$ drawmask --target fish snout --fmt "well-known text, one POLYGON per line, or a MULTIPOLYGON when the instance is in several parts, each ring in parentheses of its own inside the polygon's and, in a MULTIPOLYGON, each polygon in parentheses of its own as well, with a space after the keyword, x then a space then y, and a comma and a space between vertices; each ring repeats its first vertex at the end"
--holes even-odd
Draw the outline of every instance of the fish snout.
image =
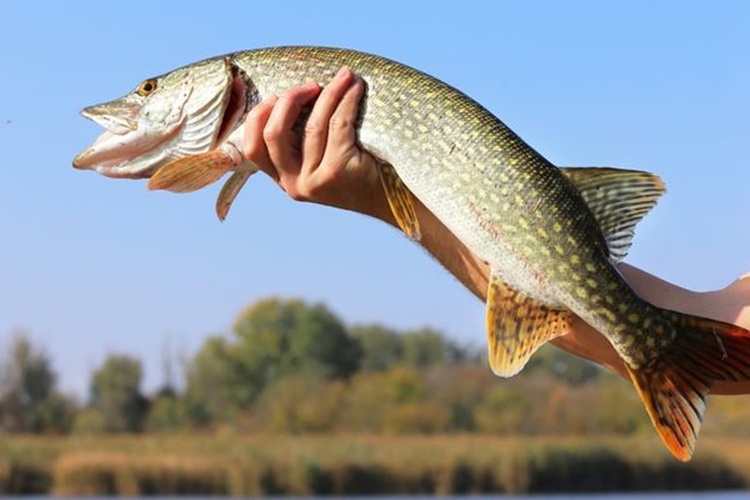
POLYGON ((72 166, 76 169, 83 170, 87 170, 91 169, 91 165, 87 164, 85 160, 86 152, 82 152, 73 159, 72 166))

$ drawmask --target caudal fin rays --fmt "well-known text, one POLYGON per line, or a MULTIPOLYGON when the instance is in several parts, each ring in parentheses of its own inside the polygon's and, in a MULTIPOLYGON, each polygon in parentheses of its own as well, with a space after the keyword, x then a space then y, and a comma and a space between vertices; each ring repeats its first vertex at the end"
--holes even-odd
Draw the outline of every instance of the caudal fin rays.
POLYGON ((639 370, 629 370, 631 378, 644 404, 654 426, 663 441, 672 454, 681 461, 688 461, 693 454, 706 406, 706 400, 710 387, 700 376, 688 373, 674 365, 664 364, 655 368, 639 370))
POLYGON ((661 356, 644 367, 627 368, 654 426, 667 447, 675 457, 682 461, 688 461, 693 454, 706 407, 706 400, 714 381, 741 381, 750 379, 750 332, 734 325, 708 319, 672 312, 671 317, 676 330, 673 342, 661 356))

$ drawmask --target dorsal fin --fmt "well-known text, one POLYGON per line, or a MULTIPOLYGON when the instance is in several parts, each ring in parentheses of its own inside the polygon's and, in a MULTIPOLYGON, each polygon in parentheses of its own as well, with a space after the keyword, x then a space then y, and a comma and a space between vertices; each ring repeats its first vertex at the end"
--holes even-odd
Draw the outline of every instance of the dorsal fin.
POLYGON ((602 167, 560 167, 561 171, 578 189, 600 226, 608 245, 611 261, 615 263, 620 262, 627 254, 632 243, 635 225, 654 207, 659 198, 665 191, 665 184, 656 174, 640 171, 602 167))

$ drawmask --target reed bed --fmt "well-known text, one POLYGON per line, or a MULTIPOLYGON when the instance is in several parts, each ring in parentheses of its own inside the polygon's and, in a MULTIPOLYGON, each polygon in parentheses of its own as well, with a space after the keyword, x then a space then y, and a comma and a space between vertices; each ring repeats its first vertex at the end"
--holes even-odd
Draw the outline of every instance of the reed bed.
POLYGON ((694 460, 686 465, 674 461, 651 436, 624 438, 507 438, 469 435, 394 437, 384 436, 148 436, 86 437, 6 437, 0 440, 0 493, 50 493, 64 495, 148 495, 155 494, 268 495, 447 494, 699 490, 744 489, 750 485, 750 441, 704 439, 694 460))

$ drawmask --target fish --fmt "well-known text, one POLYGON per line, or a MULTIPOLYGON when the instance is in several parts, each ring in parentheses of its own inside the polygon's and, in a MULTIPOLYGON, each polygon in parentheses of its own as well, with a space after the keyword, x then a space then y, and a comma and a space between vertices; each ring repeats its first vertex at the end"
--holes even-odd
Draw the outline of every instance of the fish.
POLYGON ((693 456, 711 387, 717 381, 741 381, 750 379, 750 332, 736 325, 661 308, 639 297, 616 269, 631 248, 636 224, 653 208, 666 189, 663 180, 651 172, 609 167, 560 167, 551 163, 478 102, 437 78, 387 58, 343 48, 288 46, 243 51, 207 59, 144 81, 120 99, 86 108, 81 113, 104 127, 105 132, 73 161, 74 167, 120 178, 150 178, 148 187, 180 192, 196 191, 231 173, 217 200, 217 213, 222 221, 240 190, 258 168, 242 156, 243 119, 260 100, 311 80, 324 86, 343 65, 349 68, 364 82, 366 88, 356 125, 359 144, 376 158, 384 192, 400 228, 410 239, 420 240, 420 225, 414 209, 415 197, 476 255, 491 266, 486 305, 486 323, 489 364, 494 373, 504 378, 517 374, 541 345, 569 332, 576 315, 606 337, 621 358, 658 434, 674 457, 685 462, 693 456))

